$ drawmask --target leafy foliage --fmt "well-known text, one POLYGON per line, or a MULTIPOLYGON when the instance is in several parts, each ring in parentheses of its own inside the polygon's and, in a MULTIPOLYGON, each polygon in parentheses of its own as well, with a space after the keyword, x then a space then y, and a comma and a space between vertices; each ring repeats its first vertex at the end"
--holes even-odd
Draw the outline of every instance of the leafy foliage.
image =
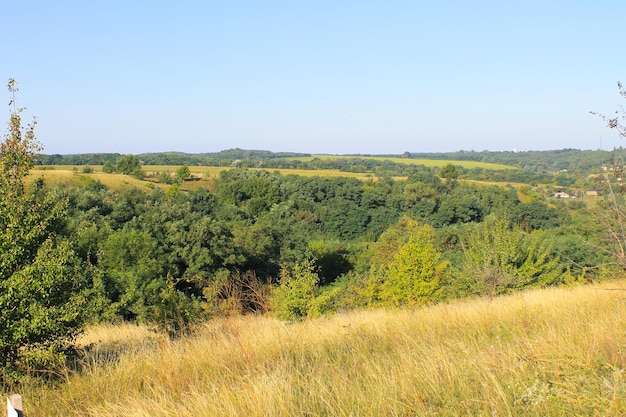
POLYGON ((447 262, 441 260, 441 253, 434 247, 432 228, 427 225, 419 227, 410 236, 408 242, 401 246, 398 251, 394 254, 393 259, 387 266, 381 288, 380 295, 382 300, 398 305, 418 305, 435 301, 439 298, 437 293, 441 290, 441 277, 448 266, 447 262))
POLYGON ((319 281, 319 277, 314 271, 314 264, 309 258, 297 264, 291 269, 284 268, 281 270, 280 285, 275 289, 270 301, 271 309, 277 317, 286 320, 291 320, 300 319, 312 315, 313 311, 314 301, 319 293, 318 285, 319 281))
POLYGON ((360 293, 365 305, 417 305, 440 300, 441 292, 442 277, 448 267, 448 262, 442 259, 434 243, 433 228, 428 225, 420 225, 414 220, 407 218, 403 218, 380 236, 379 240, 372 246, 368 255, 371 260, 371 266, 367 278, 363 281, 360 293))
POLYGON ((505 219, 491 217, 483 223, 471 228, 464 237, 465 259, 462 269, 463 278, 473 283, 473 289, 476 293, 493 296, 521 288, 545 286, 558 283, 562 276, 563 271, 558 258, 547 243, 544 232, 524 233, 519 227, 513 226, 505 219))
POLYGON ((182 182, 186 180, 191 177, 191 172, 188 166, 186 165, 182 165, 175 171, 176 179, 180 182, 182 182))
MULTIPOLYGON (((431 172, 420 170, 401 182, 388 177, 375 181, 361 181, 347 178, 305 177, 258 170, 236 168, 222 172, 214 182, 215 192, 202 189, 191 192, 177 186, 167 191, 130 188, 120 192, 107 189, 97 184, 70 192, 71 227, 79 231, 79 254, 103 269, 103 285, 109 305, 104 308, 106 315, 148 321, 175 317, 169 309, 178 306, 191 314, 181 313, 180 318, 204 315, 193 313, 200 304, 208 315, 266 311, 261 302, 248 302, 252 285, 260 295, 278 281, 290 282, 295 267, 310 258, 317 281, 291 317, 309 316, 350 306, 419 304, 469 294, 488 293, 468 270, 463 249, 472 246, 464 236, 473 226, 493 217, 513 220, 525 228, 519 232, 526 236, 530 230, 558 230, 571 221, 564 207, 555 207, 534 199, 527 203, 521 203, 514 187, 474 185, 460 180, 443 181, 431 172), (165 299, 176 300, 165 309, 165 299)), ((547 233, 540 248, 549 250, 548 259, 559 258, 548 243, 547 233)), ((523 288, 510 285, 504 292, 523 288)), ((566 271, 569 267, 560 261, 560 270, 566 271)), ((524 263, 515 262, 517 270, 524 263)))
POLYGON ((144 175, 141 169, 141 164, 139 158, 133 155, 128 154, 120 157, 116 162, 115 168, 116 172, 127 175, 131 175, 137 178, 142 179, 144 175))
MULTIPOLYGON (((24 180, 33 164, 39 148, 35 140, 34 123, 23 129, 20 115, 22 111, 14 106, 10 118, 8 132, 0 148, 0 366, 3 370, 3 380, 11 379, 11 372, 22 370, 27 366, 50 365, 62 357, 64 351, 79 332, 89 313, 88 305, 92 267, 83 264, 73 250, 73 242, 62 234, 67 214, 67 201, 55 193, 44 189, 42 180, 29 189, 25 188, 24 180)), ((17 89, 14 80, 9 80, 9 90, 13 97, 17 89)))

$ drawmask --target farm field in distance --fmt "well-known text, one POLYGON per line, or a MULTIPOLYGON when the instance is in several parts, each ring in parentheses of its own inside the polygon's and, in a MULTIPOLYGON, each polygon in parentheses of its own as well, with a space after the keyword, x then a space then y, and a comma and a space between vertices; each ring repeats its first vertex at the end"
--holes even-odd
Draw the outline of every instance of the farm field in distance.
MULTIPOLYGON (((85 173, 81 171, 85 166, 61 165, 51 165, 49 166, 36 166, 31 172, 28 180, 33 181, 37 178, 43 178, 47 185, 54 186, 59 184, 80 186, 85 184, 89 178, 99 181, 108 188, 117 189, 122 189, 134 186, 141 187, 151 187, 155 186, 166 190, 170 185, 156 183, 148 178, 140 180, 127 175, 113 173, 109 174, 103 173, 101 165, 89 166, 93 169, 93 173, 85 173)), ((192 175, 192 179, 184 182, 181 186, 181 190, 188 191, 202 187, 213 189, 213 179, 217 178, 222 171, 233 169, 229 167, 189 166, 192 175)), ((271 172, 277 171, 284 175, 316 176, 329 177, 343 177, 356 178, 362 180, 377 179, 376 174, 343 172, 339 170, 320 170, 261 168, 249 168, 253 170, 265 170, 271 172)), ((146 165, 141 168, 148 175, 164 171, 173 174, 179 166, 171 165, 146 165)), ((407 179, 404 177, 392 177, 396 180, 407 179)))
MULTIPOLYGON (((318 170, 300 169, 272 168, 261 168, 247 168, 253 170, 264 170, 270 172, 279 172, 283 175, 319 176, 328 177, 348 177, 362 179, 375 178, 375 174, 363 173, 354 173, 337 170, 329 169, 318 170)), ((200 177, 205 177, 216 178, 221 171, 233 169, 232 167, 195 166, 188 166, 193 176, 200 177)), ((174 173, 179 166, 159 165, 144 165, 142 169, 145 173, 166 172, 174 173)))
MULTIPOLYGON (((82 172, 86 165, 38 165, 33 168, 30 177, 31 181, 42 176, 48 185, 53 186, 61 184, 68 185, 84 185, 88 178, 99 181, 104 185, 113 189, 122 189, 134 186, 141 187, 158 187, 164 189, 168 188, 168 185, 151 181, 150 176, 162 172, 169 172, 172 176, 180 165, 143 165, 142 170, 148 177, 143 181, 126 175, 114 174, 103 174, 101 165, 88 165, 94 171, 90 173, 82 172)), ((423 165, 433 167, 451 164, 467 168, 481 167, 487 169, 497 170, 518 169, 509 165, 486 163, 471 161, 457 161, 379 157, 369 156, 358 158, 374 160, 388 160, 395 163, 423 165)), ((254 170, 265 170, 271 172, 279 172, 283 175, 289 175, 356 178, 362 180, 377 180, 376 173, 348 172, 336 169, 315 169, 261 168, 248 168, 254 170)), ((233 169, 230 167, 188 165, 192 175, 191 181, 185 181, 181 186, 181 190, 190 191, 202 187, 213 189, 213 179, 217 178, 222 171, 233 169)), ((285 159, 306 160, 312 160, 316 158, 335 159, 348 158, 343 156, 323 155, 314 155, 310 157, 292 158, 285 159)), ((393 180, 403 180, 407 177, 399 176, 393 176, 393 180)))
MULTIPOLYGON (((29 181, 33 181, 37 178, 43 178, 47 186, 55 186, 60 184, 78 186, 83 186, 90 180, 98 181, 108 188, 120 190, 132 187, 146 187, 151 188, 156 187, 165 190, 170 186, 151 180, 150 175, 162 172, 169 172, 172 176, 181 165, 145 165, 141 168, 147 177, 141 180, 128 175, 113 173, 107 174, 102 172, 102 165, 88 165, 94 171, 90 173, 81 172, 84 166, 78 165, 38 165, 33 168, 29 177, 29 181)), ((247 168, 251 170, 264 170, 270 172, 279 172, 283 175, 298 175, 308 177, 318 176, 328 178, 339 177, 356 178, 363 181, 370 180, 377 181, 378 177, 373 173, 365 173, 347 172, 336 169, 299 169, 277 168, 247 168)), ((213 180, 219 177, 220 172, 233 169, 232 167, 197 166, 191 165, 189 169, 192 176, 190 180, 184 182, 179 188, 183 191, 191 191, 203 187, 210 190, 214 189, 213 180)), ((517 188, 524 185, 523 183, 469 180, 461 180, 459 181, 477 184, 506 186, 510 185, 517 188)), ((518 169, 505 165, 480 163, 469 161, 451 161, 468 165, 489 166, 493 169, 518 169)), ((407 176, 392 176, 394 180, 399 181, 406 180, 407 176)), ((436 160, 422 160, 435 166, 436 160)))
POLYGON ((419 159, 396 157, 372 156, 351 156, 333 155, 315 154, 309 157, 301 157, 285 158, 309 162, 317 158, 322 159, 340 159, 355 158, 367 160, 390 161, 399 164, 406 164, 423 165, 429 167, 440 167, 449 164, 469 169, 475 168, 479 168, 495 170, 516 169, 519 168, 508 165, 473 161, 452 160, 432 159, 419 159))

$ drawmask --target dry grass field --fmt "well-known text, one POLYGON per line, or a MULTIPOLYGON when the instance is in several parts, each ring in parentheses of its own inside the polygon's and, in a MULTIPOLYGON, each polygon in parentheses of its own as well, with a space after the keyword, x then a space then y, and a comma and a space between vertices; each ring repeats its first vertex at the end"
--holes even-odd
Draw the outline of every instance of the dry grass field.
MULTIPOLYGON (((93 173, 82 173, 83 166, 54 165, 56 166, 38 166, 33 169, 28 179, 33 181, 38 178, 43 178, 48 186, 60 185, 79 186, 84 185, 89 181, 96 180, 111 189, 120 190, 135 186, 141 188, 149 188, 158 187, 164 190, 170 187, 166 184, 160 184, 147 178, 142 181, 127 175, 117 174, 106 174, 102 172, 102 166, 92 166, 93 173)), ((189 166, 192 175, 192 179, 183 183, 179 189, 189 191, 202 187, 213 190, 213 180, 218 177, 220 172, 232 168, 224 167, 189 166)), ((291 169, 267 169, 271 172, 277 171, 284 175, 316 176, 329 177, 349 177, 364 180, 378 180, 374 174, 344 172, 337 170, 313 170, 291 169)), ((152 166, 148 165, 143 167, 143 171, 148 175, 164 172, 174 174, 178 166, 152 166)), ((394 177, 399 180, 406 179, 405 177, 394 177)))
MULTIPOLYGON (((122 189, 130 186, 145 187, 157 186, 165 190, 169 186, 149 181, 141 181, 128 176, 102 173, 102 166, 92 165, 93 173, 83 173, 84 166, 58 165, 52 166, 36 166, 31 172, 31 179, 43 177, 47 184, 54 186, 58 184, 75 185, 84 184, 90 178, 101 182, 108 187, 114 189, 122 189)), ((481 167, 487 169, 503 170, 504 169, 517 169, 511 166, 470 161, 454 161, 376 157, 358 157, 363 159, 388 160, 396 163, 424 165, 431 167, 441 166, 450 163, 467 168, 481 167)), ((230 167, 189 166, 194 181, 187 181, 181 186, 181 190, 192 190, 202 187, 212 189, 212 180, 217 177, 221 171, 231 169, 230 167)), ((271 171, 277 171, 284 175, 292 174, 304 176, 349 177, 365 180, 377 180, 376 174, 367 173, 354 173, 335 170, 274 169, 267 169, 271 171)), ((174 174, 178 166, 158 165, 145 165, 142 169, 148 175, 163 172, 174 174)), ((315 158, 331 159, 346 158, 345 156, 323 155, 314 155, 310 157, 293 158, 303 160, 311 160, 315 158)), ((397 177, 399 181, 407 177, 397 177)))
MULTIPOLYGON (((65 166, 48 166, 44 167, 36 167, 30 171, 30 175, 26 179, 31 182, 42 177, 47 185, 53 187, 58 185, 71 186, 83 186, 90 181, 98 181, 109 188, 117 190, 121 190, 135 186, 141 188, 152 187, 149 182, 140 180, 130 176, 121 174, 107 174, 103 173, 100 166, 96 166, 92 167, 95 172, 86 174, 81 171, 83 167, 65 166)), ((167 189, 167 186, 162 187, 167 189)))
POLYGON ((595 285, 539 290, 490 299, 466 300, 417 309, 361 311, 290 324, 267 317, 247 316, 212 320, 192 335, 175 341, 135 325, 103 326, 89 329, 81 342, 88 347, 79 371, 68 371, 58 386, 44 387, 33 384, 22 387, 28 416, 247 416, 619 416, 626 416, 626 280, 595 285))

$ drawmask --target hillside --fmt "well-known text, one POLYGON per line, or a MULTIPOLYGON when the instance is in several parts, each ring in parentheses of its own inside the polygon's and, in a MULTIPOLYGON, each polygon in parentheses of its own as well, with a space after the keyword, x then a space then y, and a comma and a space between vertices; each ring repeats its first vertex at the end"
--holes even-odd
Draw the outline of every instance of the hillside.
POLYGON ((359 311, 290 324, 267 317, 251 316, 215 319, 200 327, 194 335, 171 341, 167 337, 134 325, 96 327, 89 330, 83 339, 84 355, 76 370, 62 370, 62 382, 55 387, 24 386, 26 415, 116 417, 120 415, 139 416, 193 415, 206 416, 426 416, 456 415, 539 416, 585 415, 617 416, 626 414, 626 382, 623 369, 626 365, 626 304, 624 300, 625 280, 596 285, 529 291, 510 296, 460 301, 417 309, 359 311))

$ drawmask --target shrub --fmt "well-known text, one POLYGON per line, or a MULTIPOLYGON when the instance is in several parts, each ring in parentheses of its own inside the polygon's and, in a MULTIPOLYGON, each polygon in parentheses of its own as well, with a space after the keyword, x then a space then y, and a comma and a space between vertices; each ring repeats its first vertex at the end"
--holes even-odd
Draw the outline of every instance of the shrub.
POLYGON ((507 220, 490 217, 484 222, 470 229, 464 237, 463 242, 465 258, 462 268, 462 276, 474 284, 474 291, 479 294, 492 296, 527 287, 537 287, 560 283, 563 277, 563 270, 558 257, 547 242, 544 232, 540 231, 525 234, 519 226, 511 226, 507 220))
POLYGON ((103 173, 111 173, 115 172, 115 168, 113 164, 109 161, 108 162, 107 160, 102 169, 103 173))
POLYGON ((274 314, 279 318, 286 320, 292 320, 304 318, 310 315, 313 301, 318 294, 318 289, 319 277, 314 271, 314 264, 312 260, 309 259, 297 264, 291 270, 285 267, 281 270, 280 277, 280 284, 274 291, 270 301, 270 307, 274 314))
POLYGON ((440 289, 440 280, 448 265, 447 261, 441 261, 441 253, 434 247, 432 227, 425 225, 410 237, 409 242, 403 245, 394 256, 393 260, 387 267, 381 290, 381 298, 396 305, 417 305, 434 301, 439 298, 437 293, 440 289))

